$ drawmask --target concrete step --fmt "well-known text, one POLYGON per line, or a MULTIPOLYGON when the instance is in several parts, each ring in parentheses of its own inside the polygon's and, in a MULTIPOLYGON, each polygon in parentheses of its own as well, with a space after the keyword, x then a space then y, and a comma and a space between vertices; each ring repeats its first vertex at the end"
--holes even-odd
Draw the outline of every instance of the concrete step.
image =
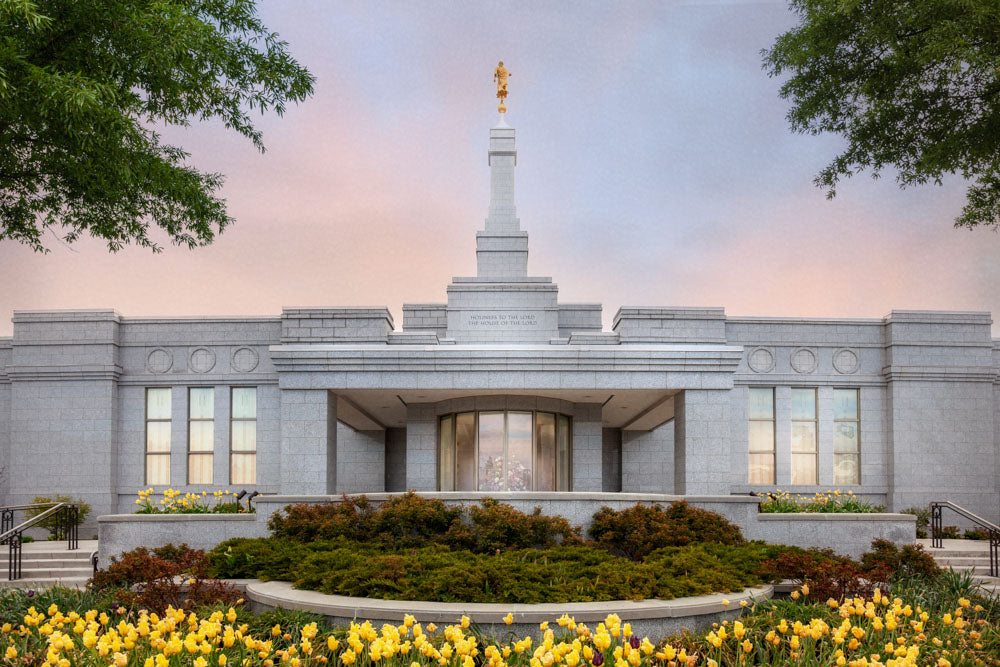
POLYGON ((936 563, 943 567, 961 567, 983 565, 988 565, 991 560, 987 557, 982 557, 976 556, 974 557, 939 557, 935 558, 936 563))
MULTIPOLYGON (((60 548, 22 550, 22 560, 31 559, 43 560, 46 559, 70 559, 89 560, 94 549, 79 549, 70 551, 64 547, 60 548)), ((0 563, 8 562, 9 552, 6 546, 0 546, 0 563)))
POLYGON ((23 579, 30 579, 35 578, 42 579, 72 577, 88 577, 92 575, 93 570, 89 567, 77 567, 55 568, 48 567, 36 568, 22 567, 21 574, 23 579))
POLYGON ((948 548, 938 549, 928 548, 924 550, 935 558, 972 557, 989 557, 989 552, 988 543, 981 548, 959 549, 952 549, 948 548))
POLYGON ((27 579, 21 579, 10 581, 5 578, 0 578, 0 588, 16 588, 30 590, 36 590, 48 588, 58 585, 70 588, 85 589, 89 577, 73 576, 75 577, 49 578, 27 579))
MULTIPOLYGON (((35 567, 75 567, 80 568, 91 567, 89 558, 85 558, 81 559, 77 558, 73 559, 68 558, 60 559, 48 559, 30 558, 26 556, 21 560, 22 568, 35 567)), ((0 561, 0 571, 8 569, 8 561, 4 559, 0 561)))

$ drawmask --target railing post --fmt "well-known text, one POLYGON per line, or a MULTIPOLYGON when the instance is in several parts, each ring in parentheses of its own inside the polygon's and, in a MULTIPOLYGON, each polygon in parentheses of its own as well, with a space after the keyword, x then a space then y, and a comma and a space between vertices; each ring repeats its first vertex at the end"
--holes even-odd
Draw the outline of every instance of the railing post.
POLYGON ((990 577, 996 577, 1000 576, 1000 533, 992 529, 989 534, 990 536, 990 577))
POLYGON ((14 524, 14 509, 3 509, 2 514, 0 517, 0 534, 1 534, 13 528, 14 524))
POLYGON ((74 550, 78 548, 78 530, 79 508, 76 504, 69 506, 68 529, 67 533, 68 549, 70 550, 74 550))
POLYGON ((933 548, 943 548, 942 523, 942 507, 936 503, 932 503, 931 508, 932 547, 933 548))
POLYGON ((16 533, 10 537, 8 542, 9 546, 8 579, 12 581, 21 578, 22 566, 21 561, 22 539, 21 533, 16 533))

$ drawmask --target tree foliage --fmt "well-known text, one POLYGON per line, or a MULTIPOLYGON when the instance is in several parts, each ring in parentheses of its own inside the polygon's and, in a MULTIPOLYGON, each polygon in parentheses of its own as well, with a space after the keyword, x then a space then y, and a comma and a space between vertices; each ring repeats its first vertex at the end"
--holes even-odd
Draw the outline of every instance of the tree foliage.
POLYGON ((820 172, 815 182, 833 198, 839 179, 867 169, 877 178, 887 167, 895 167, 900 188, 930 182, 940 184, 946 175, 959 174, 969 182, 967 201, 955 225, 1000 227, 1000 3, 995 0, 790 0, 791 9, 799 16, 799 24, 762 53, 766 70, 772 76, 791 74, 781 89, 781 96, 793 103, 787 117, 793 129, 805 133, 835 132, 847 139, 847 147, 820 172))
POLYGON ((188 154, 179 147, 164 144, 154 127, 214 119, 251 140, 261 152, 264 148, 260 131, 255 128, 250 114, 271 110, 281 114, 289 101, 299 102, 311 94, 314 78, 290 56, 286 45, 257 18, 254 0, 0 0, 0 240, 12 239, 43 251, 46 228, 70 243, 86 233, 106 241, 112 251, 131 243, 158 251, 160 246, 150 235, 151 224, 161 228, 173 243, 193 247, 207 244, 232 221, 218 192, 223 180, 221 174, 201 172, 185 163, 188 154))

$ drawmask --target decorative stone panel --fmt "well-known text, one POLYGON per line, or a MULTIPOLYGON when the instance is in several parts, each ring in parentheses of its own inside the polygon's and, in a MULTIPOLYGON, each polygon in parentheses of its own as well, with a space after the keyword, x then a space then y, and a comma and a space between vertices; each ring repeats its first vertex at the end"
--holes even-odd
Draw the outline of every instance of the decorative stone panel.
POLYGON ((756 373, 767 373, 772 371, 775 366, 775 359, 773 351, 767 348, 759 347, 751 350, 747 357, 749 368, 756 373))
POLYGON ((854 374, 859 370, 860 366, 859 358, 855 350, 844 348, 835 351, 833 357, 833 366, 838 373, 845 374, 854 374))
POLYGON ((190 355, 189 366, 191 371, 197 373, 207 373, 215 367, 216 361, 216 356, 214 352, 208 348, 200 347, 193 350, 190 355))
POLYGON ((146 361, 146 368, 150 373, 161 374, 168 372, 172 368, 173 362, 173 356, 169 350, 162 348, 158 348, 151 351, 148 355, 146 361))
POLYGON ((814 350, 807 348, 799 348, 792 351, 790 359, 793 370, 798 373, 803 374, 809 374, 814 373, 818 365, 816 354, 814 350))
POLYGON ((256 369, 259 363, 259 356, 256 351, 248 347, 240 347, 233 352, 231 364, 233 370, 240 373, 248 373, 256 369))

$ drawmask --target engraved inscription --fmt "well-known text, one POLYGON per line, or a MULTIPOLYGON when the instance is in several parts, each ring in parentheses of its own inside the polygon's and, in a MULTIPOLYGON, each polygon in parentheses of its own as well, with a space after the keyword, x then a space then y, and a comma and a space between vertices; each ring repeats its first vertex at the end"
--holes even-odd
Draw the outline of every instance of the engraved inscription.
POLYGON ((500 313, 472 313, 467 316, 467 323, 470 328, 507 328, 534 327, 538 326, 538 318, 535 313, 525 312, 504 312, 500 313))

